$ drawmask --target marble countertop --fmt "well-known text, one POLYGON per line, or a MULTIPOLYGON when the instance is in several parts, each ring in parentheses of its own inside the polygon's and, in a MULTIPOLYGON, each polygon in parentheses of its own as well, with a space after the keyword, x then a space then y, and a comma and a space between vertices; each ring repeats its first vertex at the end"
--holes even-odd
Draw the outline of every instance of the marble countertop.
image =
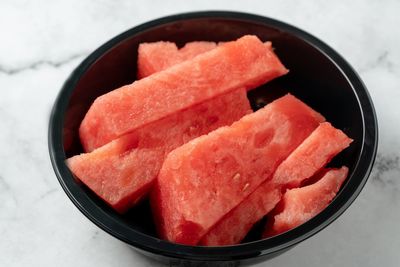
POLYGON ((328 1, 247 1, 160 1, 119 1, 105 0, 99 1, 79 0, 59 1, 41 0, 35 1, 13 0, 1 0, 0 6, 0 266, 162 266, 148 260, 121 242, 102 231, 83 216, 67 197, 59 185, 51 166, 47 148, 47 128, 50 111, 58 91, 69 74, 83 58, 100 45, 119 33, 140 23, 162 16, 185 11, 225 9, 256 13, 285 21, 309 32, 325 41, 345 57, 359 73, 369 89, 377 111, 380 130, 379 152, 373 172, 366 186, 354 204, 337 220, 323 231, 281 256, 259 266, 371 266, 400 266, 400 102, 400 31, 399 1, 328 1))

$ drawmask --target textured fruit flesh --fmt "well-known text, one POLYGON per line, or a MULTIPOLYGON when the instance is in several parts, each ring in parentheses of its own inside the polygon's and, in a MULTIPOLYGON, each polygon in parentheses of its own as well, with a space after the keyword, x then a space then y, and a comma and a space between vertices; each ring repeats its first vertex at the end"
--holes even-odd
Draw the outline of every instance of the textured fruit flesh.
POLYGON ((246 90, 241 88, 189 108, 183 111, 146 125, 135 131, 119 138, 89 153, 78 155, 67 160, 68 165, 71 170, 79 179, 117 211, 123 212, 130 208, 148 192, 157 175, 163 161, 168 152, 196 137, 207 133, 222 126, 229 125, 252 111, 246 95, 246 90))
POLYGON ((217 246, 232 245, 240 243, 255 223, 261 219, 274 208, 281 199, 282 195, 280 189, 274 187, 267 182, 259 186, 254 193, 251 194, 236 207, 219 221, 201 240, 198 244, 205 246, 217 246), (271 186, 264 186, 267 184, 271 186))
POLYGON ((222 94, 240 88, 252 89, 288 72, 269 46, 264 44, 255 36, 245 36, 235 41, 226 43, 186 61, 117 89, 97 98, 91 106, 82 122, 79 130, 81 141, 85 151, 91 151, 125 134, 138 129, 149 123, 160 119, 222 94))
POLYGON ((228 127, 222 127, 208 134, 195 139, 170 152, 162 166, 153 193, 153 208, 161 237, 173 242, 187 244, 197 244, 204 235, 226 214, 243 200, 274 172, 276 168, 324 119, 321 115, 293 96, 288 94, 254 113, 248 115, 228 127))
MULTIPOLYGON (((217 45, 215 42, 197 41, 186 43, 180 50, 175 43, 166 41, 157 41, 159 42, 143 43, 140 44, 138 50, 138 66, 137 77, 140 79, 151 75, 155 73, 166 69, 175 65, 191 59, 201 54, 209 51, 213 49, 218 45, 222 45, 227 42, 219 42, 217 45)), ((264 45, 272 51, 272 42, 265 42, 264 45)))
POLYGON ((330 169, 315 183, 304 187, 291 189, 287 191, 284 195, 280 204, 279 212, 273 214, 269 217, 273 218, 273 223, 267 227, 262 237, 268 237, 282 233, 294 228, 308 221, 326 208, 336 195, 347 176, 348 172, 348 168, 344 166, 339 169, 330 169))
POLYGON ((329 122, 323 122, 278 166, 272 178, 263 183, 242 202, 216 224, 202 239, 200 245, 212 246, 231 245, 239 243, 246 235, 253 225, 271 211, 280 200, 282 196, 281 192, 284 188, 291 187, 298 187, 301 182, 309 178, 322 168, 336 155, 348 146, 352 140, 345 135, 341 130, 334 128, 329 122))
POLYGON ((179 49, 178 48, 175 43, 171 42, 159 41, 160 42, 147 43, 143 43, 139 45, 138 52, 138 79, 140 79, 152 75, 152 74, 166 69, 172 66, 185 61, 193 58, 198 55, 209 51, 213 49, 217 46, 215 42, 198 41, 186 43, 185 46, 179 49))
POLYGON ((312 176, 325 166, 331 159, 343 150, 348 147, 353 140, 347 136, 344 132, 334 127, 328 122, 324 122, 292 153, 290 155, 277 169, 273 178, 273 182, 278 185, 282 185, 286 188, 292 188, 299 187, 301 183, 312 176))

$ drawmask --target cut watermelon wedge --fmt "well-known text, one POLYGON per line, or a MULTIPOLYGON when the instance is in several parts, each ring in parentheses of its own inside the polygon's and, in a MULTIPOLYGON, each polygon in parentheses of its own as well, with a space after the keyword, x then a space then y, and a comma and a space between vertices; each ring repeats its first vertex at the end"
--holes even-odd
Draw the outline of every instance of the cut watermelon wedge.
POLYGON ((281 203, 279 203, 281 212, 271 214, 269 217, 274 219, 272 226, 269 223, 263 235, 264 238, 285 232, 306 222, 326 208, 336 195, 347 176, 348 172, 348 168, 344 166, 339 169, 333 169, 327 170, 320 180, 313 184, 300 188, 290 189, 285 193, 281 203))
POLYGON ((255 36, 244 36, 236 41, 227 43, 184 62, 120 88, 110 92, 96 99, 90 108, 82 122, 79 130, 81 141, 86 151, 90 151, 109 142, 118 137, 144 126, 149 123, 168 116, 219 95, 243 87, 247 89, 251 89, 288 72, 270 48, 264 44, 255 36))
POLYGON ((149 76, 154 73, 164 70, 172 66, 185 61, 193 58, 198 55, 209 51, 213 49, 217 46, 215 42, 208 42, 202 41, 190 42, 180 49, 172 42, 167 42, 162 41, 158 42, 148 43, 143 43, 139 45, 138 52, 138 79, 140 79, 149 76))
POLYGON ((236 207, 232 211, 227 214, 203 237, 199 243, 199 245, 206 246, 217 246, 232 245, 240 243, 255 223, 262 218, 273 209, 282 198, 282 194, 280 188, 276 188, 268 181, 257 188, 256 191, 251 194, 236 207))
POLYGON ((253 225, 271 211, 279 201, 281 197, 280 193, 284 188, 291 187, 298 187, 300 183, 313 175, 322 168, 336 155, 344 149, 349 146, 352 140, 345 135, 342 131, 335 128, 328 122, 323 122, 301 144, 291 153, 287 159, 282 162, 276 170, 272 178, 260 185, 252 194, 236 207, 215 225, 202 239, 200 244, 208 246, 227 245, 231 245, 239 243, 246 235, 253 225))
MULTIPOLYGON (((223 45, 228 42, 219 42, 217 45, 215 42, 197 41, 187 43, 181 48, 179 50, 175 43, 171 42, 159 41, 160 42, 144 43, 140 43, 138 50, 138 79, 146 77, 180 63, 191 59, 203 53, 210 51, 219 45, 223 45)), ((272 51, 272 42, 265 42, 264 45, 272 51)))
POLYGON ((134 132, 123 136, 89 153, 76 156, 66 160, 70 170, 85 184, 118 212, 123 212, 130 208, 148 192, 157 175, 165 156, 168 152, 192 139, 225 125, 229 125, 243 116, 252 112, 247 98, 245 89, 239 89, 232 92, 222 95, 160 120, 148 124, 134 132))
POLYGON ((278 185, 282 185, 286 188, 292 188, 299 187, 301 183, 312 176, 321 169, 336 155, 343 150, 348 147, 353 140, 340 130, 335 128, 328 122, 324 122, 283 162, 276 171, 273 178, 273 182, 278 185))
POLYGON ((281 161, 285 159, 324 119, 320 114, 316 112, 292 95, 286 95, 254 113, 248 115, 228 127, 222 127, 208 134, 195 139, 170 152, 165 161, 159 174, 153 195, 152 203, 159 230, 161 237, 173 242, 193 245, 198 243, 204 234, 227 213, 236 206, 266 179, 272 174, 281 161))

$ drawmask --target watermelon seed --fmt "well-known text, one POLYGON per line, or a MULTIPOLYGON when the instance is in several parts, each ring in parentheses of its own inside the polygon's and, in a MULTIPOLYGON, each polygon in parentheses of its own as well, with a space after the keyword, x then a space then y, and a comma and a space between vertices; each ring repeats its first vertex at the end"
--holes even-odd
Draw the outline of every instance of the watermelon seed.
POLYGON ((248 183, 246 183, 243 188, 242 191, 246 191, 250 184, 248 183))
POLYGON ((238 182, 241 176, 240 173, 236 173, 233 177, 232 179, 234 182, 238 182))

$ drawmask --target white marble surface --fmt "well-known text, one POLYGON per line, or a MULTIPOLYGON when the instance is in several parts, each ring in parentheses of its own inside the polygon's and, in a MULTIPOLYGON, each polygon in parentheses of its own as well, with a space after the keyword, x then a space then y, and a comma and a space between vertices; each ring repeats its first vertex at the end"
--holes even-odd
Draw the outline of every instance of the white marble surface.
POLYGON ((76 0, 62 1, 40 0, 36 1, 2 0, 0 4, 0 266, 159 266, 132 251, 129 247, 100 230, 85 218, 71 203, 59 185, 50 164, 47 148, 47 126, 51 107, 57 93, 67 76, 82 59, 102 43, 128 28, 157 17, 185 11, 223 9, 253 12, 286 21, 314 34, 340 52, 358 71, 369 89, 378 113, 380 129, 380 146, 376 164, 368 184, 353 205, 336 221, 322 232, 281 256, 259 266, 399 266, 400 262, 400 91, 400 30, 399 1, 234 1, 149 1, 76 0))

